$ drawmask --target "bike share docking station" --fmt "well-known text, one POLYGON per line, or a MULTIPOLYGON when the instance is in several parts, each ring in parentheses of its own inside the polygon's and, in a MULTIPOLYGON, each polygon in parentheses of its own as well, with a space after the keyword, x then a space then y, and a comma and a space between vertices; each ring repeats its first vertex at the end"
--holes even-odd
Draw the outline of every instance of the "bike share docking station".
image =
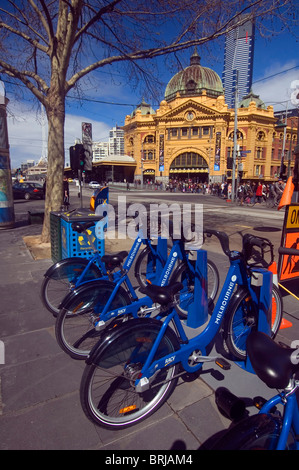
MULTIPOLYGON (((204 325, 208 320, 208 293, 207 289, 208 285, 207 272, 207 251, 200 249, 196 251, 195 273, 193 299, 192 303, 188 306, 188 315, 185 326, 195 329, 204 325)), ((258 320, 257 329, 262 332, 270 336, 271 330, 272 294, 272 273, 266 269, 256 267, 251 269, 251 277, 249 290, 249 294, 257 307, 257 314, 258 320)), ((207 331, 211 322, 215 324, 221 322, 225 311, 228 307, 237 283, 234 275, 226 279, 214 308, 206 330, 207 331)), ((254 373, 248 357, 245 361, 232 361, 248 372, 254 373)), ((218 364, 221 368, 226 369, 229 364, 224 359, 222 364, 218 364)), ((253 318, 252 321, 257 321, 253 318)))

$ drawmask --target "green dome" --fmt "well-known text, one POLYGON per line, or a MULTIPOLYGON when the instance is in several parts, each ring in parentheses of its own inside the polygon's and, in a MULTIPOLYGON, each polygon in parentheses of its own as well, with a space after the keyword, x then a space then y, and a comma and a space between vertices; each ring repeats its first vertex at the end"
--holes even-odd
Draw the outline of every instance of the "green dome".
POLYGON ((148 104, 146 103, 144 99, 142 99, 142 101, 131 114, 130 116, 133 117, 135 116, 137 110, 141 111, 141 113, 142 115, 155 114, 155 112, 152 107, 148 104))
POLYGON ((260 108, 265 109, 266 107, 264 103, 259 97, 259 95, 255 95, 251 90, 249 94, 245 96, 244 96, 239 105, 239 108, 248 108, 250 104, 252 101, 256 103, 257 108, 260 108))
POLYGON ((196 50, 190 59, 190 66, 179 72, 169 81, 165 91, 165 100, 169 102, 175 98, 178 91, 182 97, 191 96, 197 96, 201 95, 203 90, 206 90, 207 96, 213 97, 217 97, 224 94, 223 87, 221 80, 217 73, 210 69, 200 65, 200 58, 196 50))

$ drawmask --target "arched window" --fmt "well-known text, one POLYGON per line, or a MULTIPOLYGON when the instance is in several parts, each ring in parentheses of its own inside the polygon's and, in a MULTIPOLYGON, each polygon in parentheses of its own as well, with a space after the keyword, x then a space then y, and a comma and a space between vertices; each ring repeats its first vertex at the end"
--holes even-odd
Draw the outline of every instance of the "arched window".
POLYGON ((150 134, 151 135, 147 135, 144 139, 144 143, 155 143, 155 136, 150 134))
POLYGON ((208 166, 207 162, 206 161, 203 157, 196 153, 192 152, 185 152, 175 158, 171 164, 170 169, 181 168, 189 167, 198 168, 207 168, 208 166))
MULTIPOLYGON (((237 140, 241 140, 243 139, 243 135, 241 131, 237 130, 237 140)), ((234 140, 234 131, 233 131, 229 134, 228 139, 230 140, 234 140)))
POLYGON ((263 131, 259 131, 257 134, 257 140, 260 141, 264 141, 265 139, 265 133, 263 131))

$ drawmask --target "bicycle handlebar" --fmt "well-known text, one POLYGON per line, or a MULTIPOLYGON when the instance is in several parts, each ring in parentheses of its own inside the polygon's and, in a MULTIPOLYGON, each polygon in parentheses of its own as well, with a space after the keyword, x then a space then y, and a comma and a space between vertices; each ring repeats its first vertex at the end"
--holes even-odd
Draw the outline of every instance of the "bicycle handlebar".
POLYGON ((230 257, 231 253, 229 246, 229 240, 228 235, 224 232, 211 229, 204 229, 204 235, 206 235, 209 237, 211 237, 213 235, 217 237, 220 242, 223 252, 229 257, 230 257))

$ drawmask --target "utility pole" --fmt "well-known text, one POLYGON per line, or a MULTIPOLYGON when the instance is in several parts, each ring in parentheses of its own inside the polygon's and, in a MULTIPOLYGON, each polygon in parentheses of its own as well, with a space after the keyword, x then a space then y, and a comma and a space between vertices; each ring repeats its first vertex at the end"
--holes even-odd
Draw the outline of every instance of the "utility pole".
POLYGON ((236 76, 235 97, 235 108, 234 129, 234 138, 233 159, 232 180, 232 196, 231 198, 233 203, 235 200, 235 187, 236 183, 235 178, 236 165, 237 153, 237 133, 238 121, 237 117, 238 103, 238 72, 236 69, 236 76))

